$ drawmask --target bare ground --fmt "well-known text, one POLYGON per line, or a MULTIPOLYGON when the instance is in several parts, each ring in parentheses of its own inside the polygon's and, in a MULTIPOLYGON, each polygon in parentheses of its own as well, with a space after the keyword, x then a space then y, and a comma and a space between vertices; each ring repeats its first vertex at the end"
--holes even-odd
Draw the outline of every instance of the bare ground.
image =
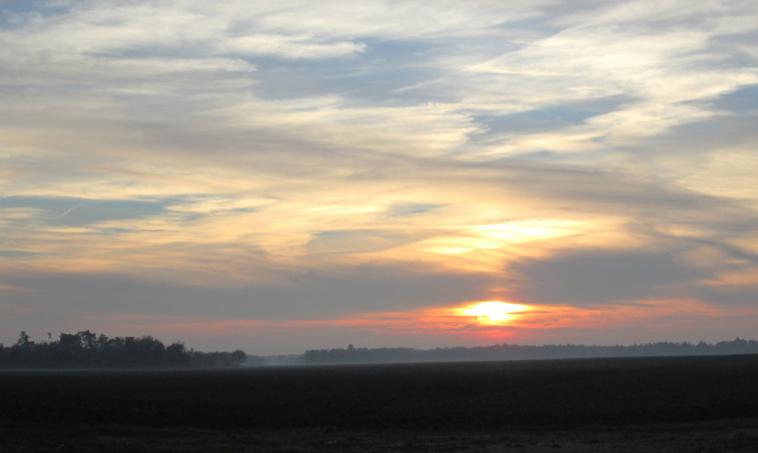
POLYGON ((32 425, 6 424, 0 425, 0 452, 277 452, 458 452, 521 452, 525 453, 552 452, 758 452, 758 418, 725 421, 618 427, 587 427, 569 430, 518 430, 492 433, 452 432, 447 433, 407 431, 344 431, 327 429, 309 430, 215 430, 170 428, 153 429, 143 427, 63 425, 32 425))

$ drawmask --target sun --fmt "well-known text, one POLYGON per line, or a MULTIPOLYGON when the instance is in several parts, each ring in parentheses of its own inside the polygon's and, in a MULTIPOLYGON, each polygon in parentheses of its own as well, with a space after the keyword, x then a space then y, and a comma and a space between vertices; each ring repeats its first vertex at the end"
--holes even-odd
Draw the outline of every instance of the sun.
POLYGON ((521 304, 517 304, 499 301, 481 301, 456 309, 456 313, 461 316, 474 317, 480 324, 487 325, 508 325, 520 315, 530 310, 529 306, 521 304))

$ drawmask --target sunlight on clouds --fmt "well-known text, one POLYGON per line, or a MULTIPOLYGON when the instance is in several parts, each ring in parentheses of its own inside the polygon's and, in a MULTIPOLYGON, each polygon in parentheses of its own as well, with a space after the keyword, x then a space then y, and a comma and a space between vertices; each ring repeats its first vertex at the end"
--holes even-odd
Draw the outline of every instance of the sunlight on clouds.
POLYGON ((566 220, 551 219, 549 220, 536 220, 516 221, 490 225, 484 225, 473 228, 473 231, 485 238, 489 238, 516 244, 526 242, 543 239, 550 239, 575 234, 586 229, 587 222, 566 220))
MULTIPOLYGON (((219 58, 199 59, 178 58, 145 60, 146 59, 123 59, 107 63, 108 69, 118 71, 121 77, 152 77, 168 75, 179 75, 183 73, 188 73, 226 71, 230 72, 237 71, 255 71, 255 66, 241 59, 223 59, 219 58)), ((161 94, 157 88, 154 92, 144 91, 141 94, 161 94)))
POLYGON ((467 137, 478 129, 469 116, 457 111, 456 106, 440 104, 395 107, 375 106, 369 108, 352 105, 344 99, 337 97, 326 97, 292 101, 271 101, 253 100, 227 108, 219 109, 215 114, 219 120, 242 129, 264 128, 288 134, 294 133, 313 142, 352 147, 361 150, 368 149, 383 152, 393 152, 423 156, 434 156, 448 154, 466 141, 467 137))
MULTIPOLYGON (((508 262, 519 257, 538 257, 551 252, 549 250, 581 245, 588 241, 595 246, 602 245, 615 247, 619 236, 617 232, 619 225, 612 219, 596 218, 591 221, 562 219, 538 219, 513 221, 469 227, 455 234, 444 232, 436 236, 408 246, 405 254, 416 259, 426 259, 460 271, 494 273, 500 273, 508 262)), ((399 250, 394 256, 402 256, 399 250)))
POLYGON ((255 55, 275 55, 295 59, 309 59, 330 58, 348 56, 365 51, 365 44, 345 41, 318 43, 313 43, 313 35, 289 35, 257 34, 249 36, 244 36, 231 39, 228 43, 229 51, 255 55))
POLYGON ((474 303, 454 310, 454 313, 459 316, 471 317, 481 324, 489 326, 502 326, 517 323, 520 316, 532 309, 526 305, 509 303, 500 301, 484 301, 474 303))
MULTIPOLYGON (((533 103, 525 109, 536 109, 548 105, 582 99, 622 95, 629 97, 630 102, 619 110, 592 118, 582 125, 568 128, 563 133, 504 137, 505 146, 490 146, 490 150, 481 152, 485 156, 520 153, 538 150, 590 151, 601 148, 596 141, 603 139, 610 144, 630 144, 641 138, 658 135, 676 126, 714 117, 722 113, 694 101, 712 98, 758 80, 755 71, 746 68, 718 67, 703 71, 701 66, 711 39, 718 30, 677 30, 662 32, 648 28, 643 19, 659 19, 654 5, 637 8, 641 2, 635 4, 640 23, 615 11, 627 10, 626 6, 606 8, 608 14, 605 19, 582 16, 580 26, 567 28, 544 39, 534 41, 523 48, 486 61, 468 65, 467 70, 475 74, 489 74, 496 89, 489 93, 487 109, 498 109, 493 99, 501 98, 505 112, 518 100, 513 87, 522 90, 526 87, 535 94, 527 98, 533 103), (610 18, 620 16, 631 23, 619 28, 610 18)), ((477 104, 479 96, 470 100, 477 104)))
POLYGON ((687 171, 679 170, 684 174, 679 180, 681 185, 690 189, 709 194, 724 197, 742 199, 751 202, 758 208, 758 186, 755 182, 758 171, 758 157, 754 149, 729 149, 721 150, 709 154, 704 162, 695 169, 691 169, 687 171))
POLYGON ((328 36, 381 36, 391 39, 408 39, 450 35, 459 37, 468 35, 487 34, 492 29, 507 22, 525 19, 536 14, 538 2, 534 5, 518 4, 502 4, 498 2, 471 2, 464 4, 456 1, 442 0, 436 2, 434 8, 429 8, 426 2, 417 0, 405 1, 387 1, 346 3, 339 1, 330 0, 316 3, 295 1, 292 8, 280 8, 262 7, 267 12, 256 18, 256 22, 265 30, 293 30, 302 29, 328 36))
MULTIPOLYGON (((549 338, 548 330, 633 329, 646 323, 677 324, 677 313, 717 330, 742 308, 709 305, 723 293, 692 299, 708 291, 740 289, 748 301, 756 285, 758 205, 754 87, 758 82, 758 7, 749 2, 634 1, 614 4, 475 1, 387 1, 346 3, 341 1, 105 2, 63 2, 55 10, 0 5, 0 67, 0 265, 25 269, 19 276, 42 272, 90 275, 98 282, 116 274, 189 288, 249 288, 249 292, 220 296, 217 305, 243 307, 250 321, 222 320, 215 328, 353 328, 493 338, 549 338), (530 276, 518 272, 559 257, 596 253, 633 264, 638 251, 660 250, 655 262, 686 268, 676 282, 649 290, 661 299, 627 300, 619 287, 610 288, 598 307, 541 304, 535 300, 507 326, 485 326, 450 314, 455 307, 419 299, 439 282, 395 289, 397 275, 415 271, 476 281, 477 290, 460 298, 518 300, 530 276), (383 267, 396 271, 376 277, 398 303, 384 311, 362 308, 361 288, 335 299, 325 318, 265 323, 257 318, 271 295, 267 286, 302 290, 302 277, 383 267)), ((163 320, 177 329, 203 330, 202 320, 163 320)), ((291 301, 283 303, 294 320, 302 307, 291 301)), ((574 274, 562 267, 555 281, 574 274)))
MULTIPOLYGON (((442 341, 475 344, 507 341, 520 343, 575 342, 587 342, 589 338, 619 338, 619 328, 631 329, 646 333, 659 340, 696 328, 700 331, 711 321, 732 322, 736 319, 754 320, 758 315, 756 307, 714 308, 692 300, 655 300, 635 304, 586 308, 567 305, 535 306, 526 311, 518 307, 519 313, 505 323, 500 320, 491 321, 476 314, 460 313, 461 307, 428 307, 416 310, 361 313, 338 318, 273 320, 249 319, 213 319, 176 316, 100 316, 95 318, 99 325, 110 326, 109 331, 121 332, 125 328, 135 328, 142 332, 183 333, 221 335, 264 336, 273 332, 316 334, 324 328, 356 335, 371 335, 386 343, 395 337, 410 338, 427 337, 438 338, 442 341)), ((321 348, 335 345, 321 344, 321 348)))

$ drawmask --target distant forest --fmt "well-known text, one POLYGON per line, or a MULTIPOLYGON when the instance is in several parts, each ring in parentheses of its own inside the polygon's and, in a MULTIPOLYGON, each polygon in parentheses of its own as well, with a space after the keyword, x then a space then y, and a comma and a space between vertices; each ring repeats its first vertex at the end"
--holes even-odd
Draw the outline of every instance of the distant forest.
POLYGON ((480 347, 458 347, 424 350, 409 348, 356 348, 351 345, 346 348, 340 348, 325 350, 309 350, 301 357, 304 364, 384 363, 393 362, 432 362, 465 361, 522 360, 579 358, 675 356, 758 354, 758 341, 737 338, 732 341, 724 341, 716 343, 661 342, 644 344, 605 346, 579 345, 549 345, 535 346, 506 344, 480 347))
POLYGON ((21 332, 16 343, 10 346, 0 345, 0 369, 70 369, 93 368, 222 368, 247 366, 425 362, 535 360, 546 359, 720 355, 758 354, 758 341, 741 339, 714 343, 662 342, 644 344, 605 346, 583 345, 522 345, 506 344, 478 347, 453 347, 424 350, 411 348, 363 348, 350 345, 346 348, 310 350, 298 355, 264 357, 246 355, 245 351, 221 352, 202 352, 187 348, 181 343, 164 344, 152 336, 134 337, 110 337, 87 330, 74 333, 61 333, 56 341, 49 333, 46 341, 33 341, 26 332, 21 332))
POLYGON ((22 331, 15 345, 6 348, 0 343, 0 368, 155 368, 160 367, 197 368, 237 367, 250 360, 242 350, 230 352, 201 352, 188 349, 181 343, 175 343, 165 346, 161 341, 149 336, 139 337, 110 337, 87 330, 72 334, 61 333, 58 340, 49 339, 42 342, 33 342, 26 332, 22 331))

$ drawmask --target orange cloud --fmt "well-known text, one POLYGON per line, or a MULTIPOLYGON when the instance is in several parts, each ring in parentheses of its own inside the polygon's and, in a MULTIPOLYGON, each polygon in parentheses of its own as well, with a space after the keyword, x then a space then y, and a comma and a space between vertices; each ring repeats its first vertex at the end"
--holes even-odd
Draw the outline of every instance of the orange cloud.
POLYGON ((522 341, 539 342, 542 335, 555 333, 564 330, 611 331, 621 327, 655 323, 659 325, 684 324, 698 320, 758 316, 758 308, 745 307, 741 309, 714 307, 694 300, 660 300, 616 306, 581 307, 566 305, 527 305, 493 301, 471 302, 453 306, 429 307, 405 311, 379 311, 326 319, 284 320, 237 319, 209 319, 142 316, 117 316, 98 320, 103 324, 112 327, 110 331, 116 333, 154 332, 182 336, 197 334, 206 335, 240 335, 276 331, 317 331, 325 329, 363 332, 389 336, 441 336, 486 342, 509 341, 522 341))

